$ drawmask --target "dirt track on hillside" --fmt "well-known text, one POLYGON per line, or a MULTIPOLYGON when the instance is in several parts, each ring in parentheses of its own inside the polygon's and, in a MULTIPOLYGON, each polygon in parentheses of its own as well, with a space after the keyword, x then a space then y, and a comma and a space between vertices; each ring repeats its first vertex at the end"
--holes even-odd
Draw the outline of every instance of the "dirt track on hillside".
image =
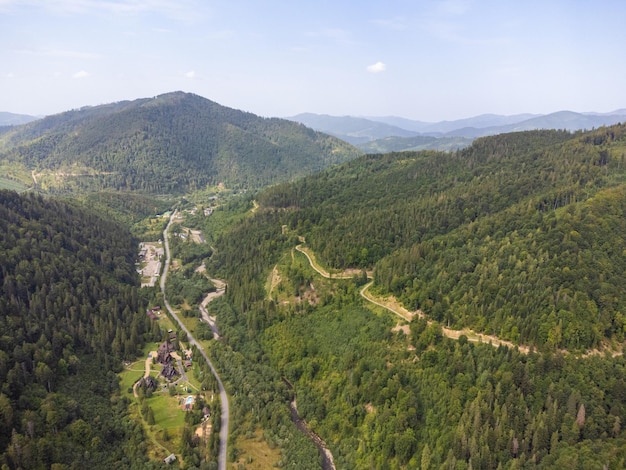
MULTIPOLYGON (((386 309, 405 320, 409 322, 416 316, 423 318, 425 315, 420 310, 410 311, 403 306, 395 297, 391 295, 384 297, 377 297, 367 291, 374 281, 370 281, 360 290, 360 295, 369 302, 386 309)), ((528 354, 531 348, 524 345, 517 345, 509 341, 504 340, 492 335, 485 335, 466 328, 461 330, 454 330, 446 327, 442 327, 442 334, 451 339, 457 340, 464 334, 470 342, 491 344, 495 347, 503 345, 513 348, 518 348, 521 353, 528 354)), ((351 279, 355 276, 363 272, 357 269, 350 269, 335 273, 330 273, 318 264, 312 251, 302 245, 295 246, 297 250, 305 255, 313 269, 322 276, 329 279, 351 279)), ((372 278, 372 272, 367 272, 368 278, 372 278)))

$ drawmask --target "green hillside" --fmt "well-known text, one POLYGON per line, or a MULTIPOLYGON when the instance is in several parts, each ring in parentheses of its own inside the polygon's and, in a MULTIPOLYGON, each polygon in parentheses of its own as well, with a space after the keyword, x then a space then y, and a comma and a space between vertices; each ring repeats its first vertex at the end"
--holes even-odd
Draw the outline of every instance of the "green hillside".
MULTIPOLYGON (((223 340, 216 345, 218 367, 237 395, 236 408, 265 412, 237 417, 237 428, 267 427, 280 422, 276 407, 287 394, 296 393, 299 412, 331 448, 337 468, 488 468, 621 468, 625 465, 626 365, 623 352, 626 254, 623 235, 626 225, 626 126, 618 126, 585 133, 534 131, 478 139, 470 148, 451 154, 428 152, 370 155, 293 183, 274 186, 257 196, 258 208, 227 232, 221 227, 208 268, 230 282, 224 304, 213 306, 223 340), (362 268, 373 269, 373 282, 368 294, 382 300, 393 294, 409 310, 421 309, 425 317, 407 322, 360 296, 366 282, 362 268), (325 280, 294 247, 305 240, 309 251, 334 275, 325 280), (477 331, 518 344, 520 348, 469 342, 477 331), (249 390, 280 389, 282 375, 292 388, 261 396, 249 390), (337 274, 337 270, 358 268, 352 278, 337 274), (443 326, 468 332, 456 336, 443 326)), ((281 449, 294 444, 275 438, 281 449)))
MULTIPOLYGON (((456 153, 410 152, 368 156, 337 169, 330 170, 292 184, 278 185, 259 195, 260 206, 270 208, 294 208, 287 215, 291 228, 304 226, 309 245, 331 266, 340 268, 370 266, 394 250, 449 231, 486 215, 497 213, 524 199, 545 193, 547 199, 559 187, 566 188, 576 176, 571 171, 584 170, 570 167, 579 163, 565 159, 562 153, 569 152, 563 143, 573 139, 573 134, 556 131, 537 131, 528 133, 510 134, 478 140, 470 148, 456 153), (552 165, 563 165, 563 172, 552 165)), ((594 166, 590 160, 585 166, 594 166)))
POLYGON ((134 358, 145 342, 160 337, 158 331, 151 330, 138 295, 138 279, 134 270, 135 242, 126 229, 76 205, 43 198, 30 194, 20 196, 13 192, 0 191, 0 435, 0 465, 4 468, 109 468, 120 465, 127 468, 152 468, 145 458, 142 432, 127 419, 127 404, 119 398, 117 377, 113 371, 121 367, 121 360, 134 358))
POLYGON ((196 95, 177 92, 151 98, 80 109, 48 117, 10 130, 0 136, 0 162, 28 171, 36 182, 35 187, 51 191, 116 189, 121 190, 138 190, 153 193, 182 193, 220 184, 236 188, 256 188, 320 170, 330 165, 354 158, 359 154, 358 150, 335 138, 311 130, 297 123, 279 119, 268 119, 225 107, 196 95))
MULTIPOLYGON (((626 240, 626 125, 586 132, 532 131, 478 139, 468 148, 451 153, 428 151, 363 156, 303 178, 217 202, 210 217, 192 207, 206 205, 211 191, 198 192, 187 200, 181 227, 201 229, 207 246, 176 239, 172 243, 178 268, 168 293, 178 304, 196 304, 207 284, 192 290, 201 262, 208 276, 227 280, 226 294, 206 306, 217 320, 220 338, 207 349, 229 393, 231 410, 229 458, 240 466, 254 463, 242 444, 250 440, 281 452, 277 467, 319 469, 315 445, 293 425, 290 404, 297 398, 298 413, 331 450, 337 468, 446 469, 625 468, 626 460, 626 360, 622 354, 626 337, 626 240), (414 317, 400 313, 398 302, 414 317), (491 336, 481 342, 478 332, 491 336)), ((52 463, 141 467, 141 430, 120 418, 126 405, 116 397, 112 374, 99 372, 112 370, 158 334, 146 323, 132 265, 133 242, 127 230, 164 208, 168 200, 111 191, 88 195, 82 199, 94 208, 1 191, 0 303, 0 428, 1 460, 11 468, 48 468, 52 463), (78 409, 68 397, 73 386, 95 396, 77 396, 78 409), (105 420, 95 410, 113 394, 105 420), (113 213, 128 226, 102 219, 113 213)), ((263 148, 268 142, 240 125, 228 124, 233 149, 263 148)), ((30 157, 6 138, 4 155, 24 164, 30 157)), ((121 104, 124 113, 160 107, 151 100, 121 104)), ((241 184, 253 185, 249 167, 228 168, 241 184)), ((89 166, 93 179, 104 185, 108 176, 89 166)), ((173 94, 166 99, 195 101, 193 95, 173 94)), ((53 137, 32 138, 33 147, 53 137)))
POLYGON ((456 327, 468 327, 517 342, 552 348, 593 348, 608 340, 624 341, 624 293, 618 280, 625 274, 623 204, 624 199, 626 132, 623 126, 577 135, 556 131, 539 131, 504 135, 477 140, 470 148, 453 154, 407 153, 367 157, 351 163, 338 172, 329 171, 294 184, 278 186, 265 192, 259 199, 265 207, 294 208, 284 217, 289 226, 301 233, 318 256, 332 267, 375 267, 376 287, 400 298, 408 309, 421 309, 435 319, 456 327))
POLYGON ((453 136, 449 137, 418 136, 412 137, 402 137, 391 136, 363 143, 356 144, 357 148, 366 153, 380 153, 410 151, 432 150, 445 151, 454 151, 469 146, 473 139, 464 137, 457 137, 453 136))

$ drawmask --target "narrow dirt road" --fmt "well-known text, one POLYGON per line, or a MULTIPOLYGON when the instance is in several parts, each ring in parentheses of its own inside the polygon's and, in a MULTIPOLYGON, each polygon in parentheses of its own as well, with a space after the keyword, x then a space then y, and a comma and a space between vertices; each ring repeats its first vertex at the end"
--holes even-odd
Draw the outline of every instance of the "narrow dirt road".
MULTIPOLYGON (((147 378, 150 374, 153 357, 156 357, 157 352, 155 351, 151 351, 148 355, 145 360, 145 371, 143 377, 143 378, 147 378)), ((137 381, 133 386, 133 393, 135 398, 139 397, 138 396, 136 389, 139 383, 139 381, 137 381)))
POLYGON ((204 321, 209 324, 213 332, 215 340, 220 338, 219 332, 217 328, 216 322, 216 318, 209 315, 206 308, 207 304, 218 297, 222 295, 226 292, 226 284, 223 280, 215 279, 210 279, 212 283, 216 286, 216 291, 208 293, 199 306, 199 310, 204 321))
MULTIPOLYGON (((469 341, 479 343, 490 343, 495 347, 505 345, 511 348, 517 347, 523 354, 528 354, 530 350, 529 346, 517 345, 509 341, 503 340, 495 336, 482 334, 469 329, 455 330, 444 327, 442 327, 442 334, 448 338, 458 340, 461 335, 465 335, 469 341)), ((372 280, 360 289, 360 295, 369 302, 386 309, 405 320, 410 322, 415 316, 424 317, 423 313, 420 310, 411 312, 404 307, 396 300, 394 296, 388 296, 383 299, 376 297, 368 292, 369 287, 373 284, 372 280)), ((362 271, 356 270, 347 270, 339 273, 331 274, 320 266, 316 261, 313 253, 302 245, 298 245, 295 249, 305 255, 309 262, 312 268, 322 276, 331 279, 350 279, 362 271)), ((368 272, 368 277, 371 277, 371 272, 368 272)))

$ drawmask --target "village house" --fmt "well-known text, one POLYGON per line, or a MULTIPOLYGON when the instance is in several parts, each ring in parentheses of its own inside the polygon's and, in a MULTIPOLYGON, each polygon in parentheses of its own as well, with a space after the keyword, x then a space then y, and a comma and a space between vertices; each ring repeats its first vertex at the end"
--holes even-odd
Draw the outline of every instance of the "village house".
POLYGON ((171 353, 175 350, 169 341, 166 341, 159 345, 157 352, 157 362, 163 365, 161 373, 162 376, 169 380, 173 380, 175 378, 180 374, 174 365, 174 362, 171 353))

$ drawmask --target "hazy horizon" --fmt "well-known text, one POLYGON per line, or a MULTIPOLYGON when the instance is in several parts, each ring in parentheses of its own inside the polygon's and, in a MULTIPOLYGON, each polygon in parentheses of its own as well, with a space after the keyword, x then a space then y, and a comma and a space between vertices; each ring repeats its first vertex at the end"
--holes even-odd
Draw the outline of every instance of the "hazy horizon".
POLYGON ((500 2, 493 0, 427 0, 419 2, 391 2, 334 0, 297 4, 275 0, 260 3, 243 0, 182 0, 175 2, 153 0, 0 0, 1 38, 0 97, 1 107, 18 114, 49 115, 81 107, 157 95, 176 90, 193 92, 224 105, 263 116, 291 116, 304 112, 335 115, 374 116, 394 115, 427 122, 458 119, 487 113, 510 115, 523 113, 544 114, 564 109, 609 112, 623 105, 626 64, 621 59, 626 33, 622 23, 626 13, 626 3, 617 0, 500 2))
MULTIPOLYGON (((358 115, 344 114, 340 115, 323 112, 315 113, 317 112, 305 111, 299 112, 292 115, 279 116, 259 115, 263 117, 271 117, 287 119, 304 114, 314 114, 320 116, 325 116, 341 118, 344 117, 359 118, 372 120, 378 118, 397 118, 426 123, 435 123, 449 121, 456 121, 470 119, 485 116, 501 116, 508 117, 518 115, 528 115, 535 116, 548 115, 561 112, 572 112, 580 114, 598 114, 603 115, 623 111, 626 115, 626 107, 618 107, 606 111, 588 110, 560 109, 544 113, 522 112, 510 114, 501 114, 489 112, 484 112, 479 114, 464 116, 452 119, 445 119, 427 121, 422 119, 415 119, 398 114, 374 115, 358 115)), ((109 104, 121 101, 130 101, 148 98, 152 96, 140 96, 126 100, 119 100, 94 104, 87 104, 49 114, 33 114, 16 112, 9 109, 0 109, 0 112, 5 113, 41 118, 86 107, 92 107, 109 104)), ((225 103, 217 103, 221 105, 247 112, 259 114, 245 108, 235 108, 225 103)), ((217 101, 211 98, 194 93, 212 101, 217 101)))

